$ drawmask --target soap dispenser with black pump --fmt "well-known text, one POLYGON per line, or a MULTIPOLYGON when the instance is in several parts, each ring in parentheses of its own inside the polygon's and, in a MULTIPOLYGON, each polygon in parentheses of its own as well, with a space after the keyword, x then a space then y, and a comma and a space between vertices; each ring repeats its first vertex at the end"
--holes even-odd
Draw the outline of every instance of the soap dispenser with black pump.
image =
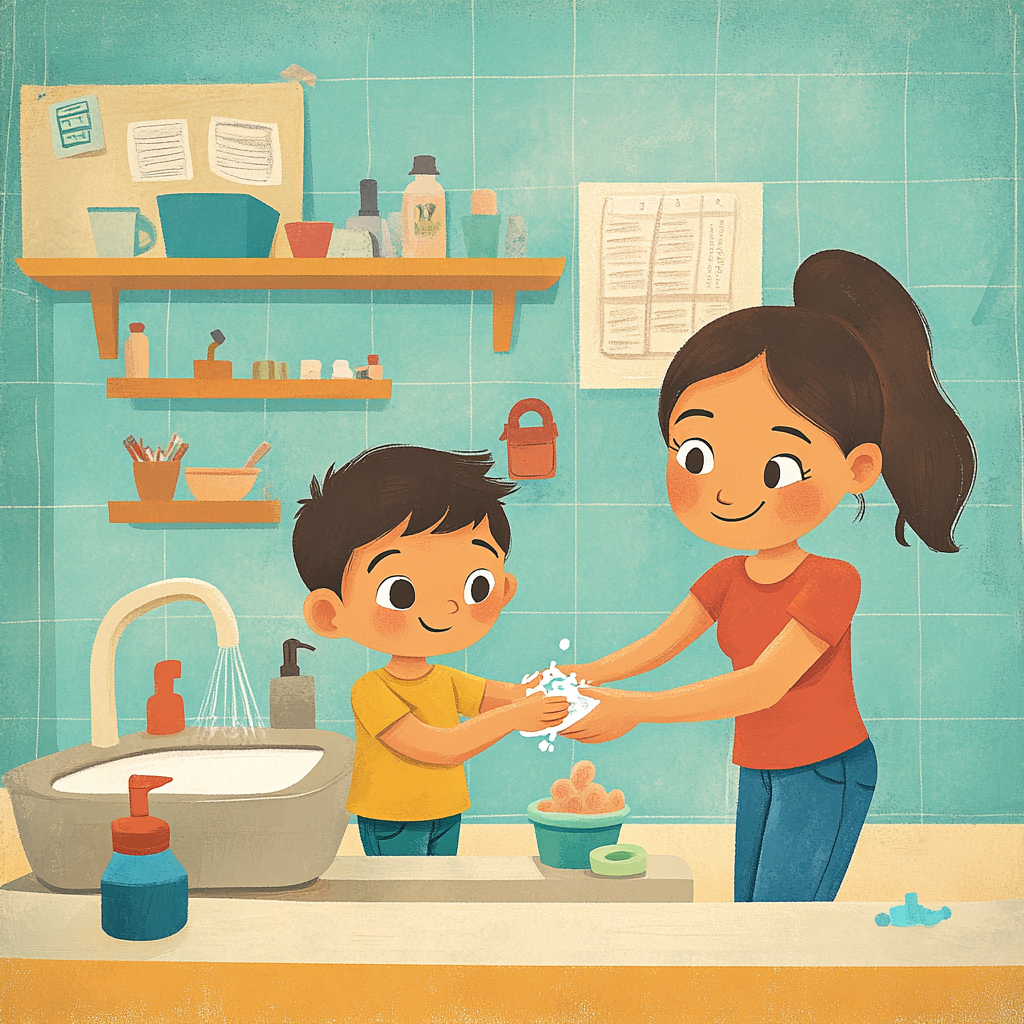
POLYGON ((283 663, 280 669, 281 676, 270 681, 270 709, 271 729, 316 729, 315 688, 314 676, 301 675, 297 661, 297 648, 315 651, 315 648, 292 637, 283 643, 283 663))

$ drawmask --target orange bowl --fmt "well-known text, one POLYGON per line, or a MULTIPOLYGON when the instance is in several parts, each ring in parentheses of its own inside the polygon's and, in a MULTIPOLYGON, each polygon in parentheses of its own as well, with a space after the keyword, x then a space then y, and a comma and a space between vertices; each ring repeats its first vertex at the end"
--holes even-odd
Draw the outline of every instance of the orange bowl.
POLYGON ((243 499, 251 490, 260 471, 260 468, 201 468, 191 467, 183 470, 187 487, 198 501, 227 501, 243 499))

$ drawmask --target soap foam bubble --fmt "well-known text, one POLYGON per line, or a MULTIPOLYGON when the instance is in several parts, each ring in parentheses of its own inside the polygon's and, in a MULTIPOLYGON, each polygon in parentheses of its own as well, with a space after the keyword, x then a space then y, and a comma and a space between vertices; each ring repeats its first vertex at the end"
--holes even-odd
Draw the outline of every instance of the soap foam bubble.
POLYGON ((563 651, 568 650, 570 646, 570 642, 568 638, 563 638, 559 643, 559 648, 563 651))
POLYGON ((566 676, 552 660, 548 669, 525 676, 521 682, 535 684, 526 691, 528 696, 539 691, 548 696, 563 696, 569 701, 569 711, 567 716, 556 728, 531 732, 520 731, 520 735, 529 738, 541 736, 542 740, 538 747, 543 752, 553 751, 556 734, 577 722, 599 703, 598 699, 578 694, 578 688, 582 685, 586 685, 586 680, 577 680, 575 672, 566 676))

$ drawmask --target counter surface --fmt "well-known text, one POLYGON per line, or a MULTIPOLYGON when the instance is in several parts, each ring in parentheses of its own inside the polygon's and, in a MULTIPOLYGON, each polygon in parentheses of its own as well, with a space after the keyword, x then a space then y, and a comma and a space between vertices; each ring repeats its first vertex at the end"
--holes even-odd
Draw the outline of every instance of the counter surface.
MULTIPOLYGON (((297 899, 288 893, 259 899, 190 897, 188 925, 176 935, 145 944, 112 939, 100 930, 100 897, 35 891, 23 879, 0 888, 0 957, 59 960, 132 960, 245 963, 472 965, 711 966, 1004 966, 1024 963, 1024 899, 950 904, 953 917, 931 928, 878 927, 874 916, 889 906, 876 903, 727 904, 676 902, 347 902, 297 899)), ((430 874, 448 871, 456 876, 496 870, 496 864, 473 866, 470 858, 431 858, 430 874)), ((357 867, 343 858, 329 874, 374 871, 366 860, 357 867)), ((509 858, 525 862, 516 868, 521 875, 535 869, 532 858, 509 858)))

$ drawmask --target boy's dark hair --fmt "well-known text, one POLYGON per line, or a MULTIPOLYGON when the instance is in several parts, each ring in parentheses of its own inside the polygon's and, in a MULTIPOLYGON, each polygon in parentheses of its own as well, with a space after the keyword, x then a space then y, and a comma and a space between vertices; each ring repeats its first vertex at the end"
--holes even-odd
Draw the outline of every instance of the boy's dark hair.
POLYGON ((310 591, 325 588, 340 593, 343 574, 354 550, 374 541, 409 519, 404 536, 426 532, 451 533, 487 519, 491 534, 507 556, 510 546, 510 527, 500 500, 517 489, 515 484, 486 476, 495 464, 489 452, 449 452, 403 445, 386 445, 365 451, 335 471, 333 463, 320 484, 314 475, 310 485, 310 498, 300 499, 293 535, 293 555, 300 576, 310 591))

